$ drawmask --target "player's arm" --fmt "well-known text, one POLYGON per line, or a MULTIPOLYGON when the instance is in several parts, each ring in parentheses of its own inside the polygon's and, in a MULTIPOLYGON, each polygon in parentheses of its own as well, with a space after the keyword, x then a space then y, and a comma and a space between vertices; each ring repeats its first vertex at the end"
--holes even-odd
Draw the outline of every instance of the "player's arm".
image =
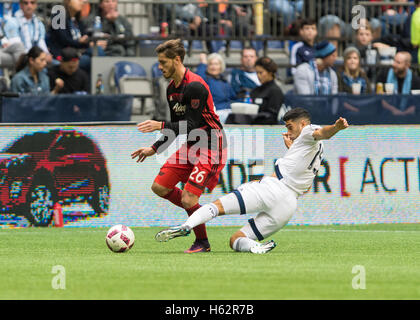
POLYGON ((349 126, 346 119, 341 117, 334 123, 336 124, 332 125, 328 125, 314 131, 312 135, 313 136, 315 140, 324 140, 329 139, 333 136, 338 132, 345 129, 349 126))
POLYGON ((192 82, 186 87, 183 98, 181 103, 186 106, 185 120, 175 122, 171 122, 148 120, 137 125, 139 131, 146 133, 161 130, 162 134, 162 137, 154 143, 151 147, 155 152, 160 153, 164 151, 176 138, 179 134, 189 134, 194 129, 201 127, 202 121, 202 113, 208 97, 208 90, 199 82, 192 82))
POLYGON ((132 159, 138 158, 137 161, 138 162, 143 162, 146 158, 155 154, 157 152, 151 147, 143 147, 139 149, 131 154, 132 159))
MULTIPOLYGON (((159 151, 162 152, 171 144, 176 137, 172 137, 171 132, 165 131, 167 130, 163 130, 164 122, 157 121, 153 120, 147 120, 137 125, 138 130, 143 133, 148 133, 156 131, 162 131, 162 136, 150 147, 153 151, 153 154, 159 151)), ((140 161, 141 155, 136 155, 139 157, 139 161, 143 163, 144 159, 140 161)), ((137 152, 143 153, 140 148, 137 152)), ((152 153, 149 149, 146 153, 152 153)), ((132 156, 134 159, 133 155, 132 156)))

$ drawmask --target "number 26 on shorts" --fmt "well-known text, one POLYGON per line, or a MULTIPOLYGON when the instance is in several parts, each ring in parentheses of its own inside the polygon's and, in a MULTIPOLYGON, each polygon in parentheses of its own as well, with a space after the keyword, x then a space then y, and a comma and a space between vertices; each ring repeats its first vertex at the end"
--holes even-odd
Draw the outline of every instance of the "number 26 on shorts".
POLYGON ((195 182, 199 184, 201 184, 204 180, 207 173, 206 171, 199 171, 199 169, 198 167, 194 167, 193 171, 188 179, 195 182))

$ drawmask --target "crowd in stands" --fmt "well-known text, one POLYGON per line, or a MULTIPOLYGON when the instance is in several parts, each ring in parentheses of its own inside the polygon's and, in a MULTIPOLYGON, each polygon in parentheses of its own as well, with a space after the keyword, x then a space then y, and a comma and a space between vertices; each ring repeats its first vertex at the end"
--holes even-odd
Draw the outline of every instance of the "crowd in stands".
MULTIPOLYGON (((397 9, 385 6, 379 11, 368 11, 368 19, 361 19, 356 29, 342 19, 344 14, 336 11, 337 6, 326 6, 324 14, 318 21, 310 18, 299 18, 309 2, 302 0, 270 0, 267 7, 281 16, 289 34, 299 36, 301 41, 289 41, 289 56, 291 68, 288 72, 293 84, 293 90, 287 94, 309 95, 362 94, 376 93, 376 83, 381 83, 394 93, 407 94, 420 89, 420 81, 417 70, 411 66, 418 64, 420 52, 420 0, 413 0, 413 5, 397 9), (393 61, 388 68, 378 68, 384 53, 395 47, 393 61), (341 37, 351 37, 354 42, 340 49, 341 37), (396 27, 399 33, 395 37, 396 27)), ((66 11, 64 27, 54 27, 53 23, 45 24, 37 15, 38 0, 19 0, 19 8, 11 14, 1 16, 0 40, 0 68, 12 70, 12 76, 8 90, 22 94, 34 95, 90 92, 91 55, 123 57, 132 57, 136 55, 136 42, 129 20, 118 12, 118 0, 100 0, 96 11, 91 11, 87 0, 62 0, 66 11), (96 36, 102 38, 94 44, 91 38, 96 36)), ((252 33, 252 7, 226 2, 211 6, 200 0, 183 5, 158 4, 153 8, 158 22, 163 24, 174 12, 177 24, 168 26, 186 35, 209 36, 205 41, 207 52, 200 55, 200 63, 195 70, 208 84, 212 93, 216 109, 222 122, 231 123, 276 124, 279 112, 285 99, 279 81, 277 63, 270 57, 260 57, 255 47, 247 46, 242 49, 239 68, 228 69, 222 54, 218 53, 211 38, 220 35, 239 35, 246 36, 252 33), (259 106, 258 114, 242 119, 231 115, 231 103, 250 102, 259 106)), ((383 108, 395 115, 407 115, 416 113, 415 106, 400 105, 396 106, 383 102, 383 108)), ((51 17, 52 22, 60 21, 60 11, 51 17)), ((345 108, 358 113, 357 107, 347 104, 345 108)))
POLYGON ((116 56, 120 57, 135 56, 135 40, 126 38, 133 37, 132 27, 126 18, 118 13, 118 0, 100 0, 97 12, 86 12, 86 5, 89 9, 89 3, 84 0, 63 0, 62 4, 65 9, 64 19, 60 16, 63 12, 57 11, 51 17, 52 22, 46 26, 37 15, 38 0, 19 0, 19 10, 2 15, 0 33, 1 42, 0 55, 0 68, 4 70, 11 70, 14 74, 11 79, 10 90, 23 94, 52 94, 81 92, 90 93, 90 81, 91 61, 94 45, 91 36, 96 36, 110 39, 96 41, 97 56, 116 56), (99 18, 101 35, 94 35, 95 28, 99 18), (53 25, 58 22, 58 26, 53 25))

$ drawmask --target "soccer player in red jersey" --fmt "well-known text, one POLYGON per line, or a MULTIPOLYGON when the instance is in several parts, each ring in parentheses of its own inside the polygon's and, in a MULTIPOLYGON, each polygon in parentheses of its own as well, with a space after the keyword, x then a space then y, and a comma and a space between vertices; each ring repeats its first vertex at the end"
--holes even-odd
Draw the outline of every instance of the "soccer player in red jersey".
MULTIPOLYGON (((151 187, 153 192, 159 196, 186 210, 189 216, 200 207, 199 198, 206 187, 211 191, 217 185, 220 173, 226 162, 226 139, 223 128, 215 111, 213 99, 208 86, 202 78, 192 72, 184 66, 185 49, 181 39, 167 41, 156 48, 158 56, 159 68, 166 79, 171 79, 167 89, 167 98, 171 115, 171 122, 164 122, 148 120, 137 125, 139 132, 146 133, 156 131, 161 131, 163 136, 150 147, 143 147, 132 153, 132 159, 137 158, 137 162, 142 162, 148 157, 164 151, 179 134, 187 134, 187 142, 167 160, 160 170, 151 187), (184 190, 179 189, 176 185, 180 182, 185 183, 184 190)), ((196 239, 186 253, 209 252, 210 246, 207 236, 205 225, 203 224, 194 228, 196 239)))

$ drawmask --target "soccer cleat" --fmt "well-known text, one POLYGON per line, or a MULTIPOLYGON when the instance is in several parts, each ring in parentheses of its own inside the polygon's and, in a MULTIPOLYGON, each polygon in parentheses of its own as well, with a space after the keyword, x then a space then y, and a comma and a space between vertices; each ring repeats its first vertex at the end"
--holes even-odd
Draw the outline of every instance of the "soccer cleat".
POLYGON ((155 235, 155 240, 159 242, 165 242, 177 237, 184 236, 188 236, 191 232, 191 231, 188 227, 182 226, 177 226, 166 229, 165 229, 159 232, 155 235))
POLYGON ((250 251, 251 252, 255 254, 264 254, 270 251, 276 247, 276 243, 272 240, 269 241, 264 243, 259 243, 251 248, 250 251))
POLYGON ((189 249, 184 251, 184 253, 194 253, 205 252, 209 252, 211 251, 209 242, 207 239, 201 240, 196 239, 192 245, 189 249))

